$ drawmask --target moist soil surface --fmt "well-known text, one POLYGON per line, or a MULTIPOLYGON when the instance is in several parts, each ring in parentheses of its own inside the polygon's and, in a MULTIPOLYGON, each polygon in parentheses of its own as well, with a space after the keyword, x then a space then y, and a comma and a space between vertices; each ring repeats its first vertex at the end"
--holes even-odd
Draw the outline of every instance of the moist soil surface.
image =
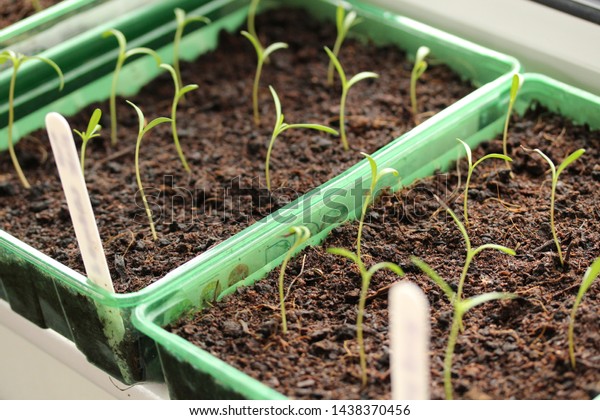
MULTIPOLYGON (((600 281, 592 285, 577 313, 575 333, 577 368, 571 369, 568 356, 567 331, 569 315, 585 269, 600 255, 600 213, 598 205, 600 132, 588 131, 540 108, 521 118, 515 117, 510 128, 509 154, 514 157, 512 178, 501 160, 488 160, 476 168, 469 192, 469 233, 474 247, 490 242, 516 249, 514 258, 496 251, 484 251, 472 262, 465 285, 464 297, 495 291, 518 293, 519 299, 488 302, 472 310, 464 318, 465 332, 459 335, 452 370, 455 399, 589 399, 600 393, 600 281), (539 155, 524 151, 519 145, 543 150, 557 164, 577 148, 586 148, 586 153, 562 173, 557 188, 556 217, 558 233, 568 263, 563 268, 559 262, 549 226, 550 178, 548 165, 539 155)), ((465 243, 454 222, 432 197, 434 193, 448 203, 462 219, 462 189, 457 171, 425 179, 395 194, 384 193, 368 214, 362 241, 363 260, 367 266, 386 260, 399 264, 405 271, 404 278, 382 271, 373 277, 366 309, 365 332, 369 382, 364 390, 360 386, 355 325, 360 284, 357 267, 344 258, 326 253, 326 247, 344 247, 354 251, 358 222, 343 225, 332 232, 321 246, 309 248, 291 261, 286 272, 288 335, 281 333, 277 282, 280 270, 274 270, 267 279, 247 287, 169 329, 284 394, 294 398, 329 399, 390 398, 389 347, 387 296, 391 283, 412 280, 425 291, 431 306, 431 373, 433 398, 443 398, 443 359, 452 320, 452 307, 443 293, 409 261, 412 254, 424 260, 455 288, 465 260, 465 243)), ((502 142, 496 138, 474 151, 474 161, 488 152, 502 153, 502 142)), ((458 165, 464 181, 467 170, 465 159, 458 165)))
MULTIPOLYGON (((266 150, 274 122, 274 104, 267 86, 272 85, 278 91, 287 123, 319 123, 338 128, 340 85, 330 87, 325 83, 328 60, 322 46, 333 44, 336 25, 319 23, 300 11, 279 10, 257 18, 257 27, 265 45, 278 41, 288 42, 289 49, 275 52, 263 69, 260 94, 262 125, 257 129, 252 120, 251 92, 256 60, 255 50, 239 33, 222 35, 218 50, 205 55, 193 63, 181 63, 184 84, 195 83, 201 87, 188 94, 179 107, 177 127, 182 147, 192 169, 191 175, 185 172, 174 147, 169 124, 159 125, 144 137, 140 159, 142 183, 153 209, 159 240, 153 241, 135 179, 134 153, 138 122, 135 112, 122 98, 118 98, 118 145, 110 148, 108 103, 96 104, 69 119, 72 128, 84 130, 95 107, 103 110, 101 137, 90 140, 87 152, 85 176, 117 292, 137 291, 168 272, 301 195, 339 174, 362 158, 360 151, 371 153, 413 128, 409 96, 409 83, 412 64, 396 47, 376 47, 349 39, 344 44, 340 58, 349 76, 361 71, 376 71, 380 79, 363 81, 353 86, 347 101, 347 132, 351 150, 345 153, 338 137, 309 130, 288 130, 279 137, 274 147, 271 162, 272 194, 266 190, 264 176, 266 150)), ((45 130, 26 136, 15 147, 24 172, 33 186, 28 192, 20 185, 7 152, 0 155, 0 228, 74 269, 84 272, 69 214, 45 130)), ((438 112, 474 89, 443 65, 434 65, 427 70, 418 85, 418 96, 424 116, 438 112)), ((142 109, 147 119, 170 115, 174 87, 170 76, 166 72, 130 100, 142 109)))
MULTIPOLYGON (((36 13, 36 11, 32 1, 28 0, 0 0, 0 29, 4 28, 36 13)), ((43 10, 60 2, 63 0, 38 0, 43 10)))

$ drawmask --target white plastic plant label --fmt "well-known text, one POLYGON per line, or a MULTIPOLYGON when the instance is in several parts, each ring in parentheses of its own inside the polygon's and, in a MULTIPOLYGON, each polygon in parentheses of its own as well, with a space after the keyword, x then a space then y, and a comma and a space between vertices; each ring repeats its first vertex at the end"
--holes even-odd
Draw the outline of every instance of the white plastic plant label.
POLYGON ((420 288, 412 282, 400 282, 390 288, 389 301, 390 333, 390 359, 392 394, 392 400, 425 400, 430 398, 430 374, 429 351, 430 322, 428 301, 420 288))
POLYGON ((46 115, 46 126, 62 185, 64 191, 86 272, 90 280, 99 285, 108 291, 114 293, 114 289, 102 244, 87 189, 80 165, 77 151, 70 126, 64 117, 57 113, 53 112, 46 115))

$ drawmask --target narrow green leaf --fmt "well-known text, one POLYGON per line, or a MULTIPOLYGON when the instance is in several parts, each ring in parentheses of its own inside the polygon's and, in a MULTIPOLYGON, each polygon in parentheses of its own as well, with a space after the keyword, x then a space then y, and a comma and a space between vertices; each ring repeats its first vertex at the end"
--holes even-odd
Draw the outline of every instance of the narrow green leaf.
POLYGON ((335 55, 328 47, 324 47, 325 50, 328 55, 333 63, 336 69, 341 80, 342 86, 346 88, 347 82, 347 81, 345 73, 338 59, 335 55))
POLYGON ((84 133, 83 133, 80 131, 76 129, 73 129, 73 133, 74 131, 83 141, 84 137, 84 133))
POLYGON ((369 78, 377 78, 380 76, 379 75, 373 72, 362 72, 355 75, 349 80, 347 85, 347 89, 350 89, 350 87, 362 80, 369 78))
POLYGON ((493 153, 486 155, 476 161, 472 168, 474 168, 482 162, 488 159, 493 158, 500 159, 505 161, 512 162, 512 158, 503 154, 493 153))
POLYGON ((368 270, 369 275, 373 275, 374 274, 378 271, 383 269, 387 269, 391 271, 400 276, 403 276, 404 274, 403 270, 396 264, 389 262, 382 262, 374 265, 368 270))
POLYGON ((489 292, 473 297, 465 299, 457 303, 457 308, 460 313, 463 314, 467 313, 468 311, 481 304, 494 300, 513 299, 518 297, 518 295, 509 293, 499 292, 489 292))
POLYGON ((415 76, 417 79, 421 77, 422 75, 426 70, 428 66, 427 62, 422 61, 422 62, 417 63, 415 69, 415 76))
POLYGON ((376 179, 376 184, 380 180, 385 176, 389 174, 391 174, 394 176, 399 176, 399 172, 396 170, 392 168, 385 168, 382 170, 378 172, 376 179))
POLYGON ((119 47, 121 51, 125 51, 126 47, 126 39, 122 32, 116 29, 111 29, 106 31, 101 35, 105 38, 110 36, 114 36, 117 40, 119 47))
POLYGON ((185 25, 184 21, 185 23, 186 12, 180 8, 175 8, 174 11, 176 18, 177 26, 183 26, 185 25))
POLYGON ((345 10, 342 4, 340 3, 339 3, 336 9, 336 26, 338 33, 341 33, 343 29, 344 22, 345 10))
POLYGON ((145 134, 151 130, 153 128, 158 125, 162 123, 172 122, 172 118, 163 117, 159 117, 149 122, 143 130, 143 134, 145 134))
POLYGON ((90 136, 96 131, 100 129, 99 123, 102 113, 101 109, 96 108, 93 113, 88 124, 88 126, 86 132, 88 136, 90 136))
POLYGON ((447 282, 436 272, 427 264, 423 261, 415 256, 411 256, 412 263, 418 267, 425 274, 436 284, 440 287, 450 302, 453 302, 455 295, 455 293, 447 282))
POLYGON ((204 16, 189 16, 183 23, 184 27, 193 22, 208 24, 212 23, 212 21, 208 18, 204 16))
POLYGON ((471 250, 471 243, 466 229, 463 224, 452 210, 436 195, 433 195, 438 202, 451 216, 455 222, 464 239, 466 243, 466 247, 468 252, 471 250))
POLYGON ((499 245, 493 244, 485 244, 480 246, 473 251, 473 257, 475 256, 482 251, 490 249, 497 250, 504 253, 508 255, 514 256, 517 254, 516 253, 513 249, 499 245))
POLYGON ((263 54, 263 58, 265 59, 272 53, 277 50, 282 49, 288 48, 288 44, 281 42, 275 42, 267 47, 264 51, 263 54))
POLYGON ((180 88, 177 75, 175 70, 174 67, 167 63, 162 63, 158 66, 168 71, 171 75, 173 80, 174 80, 175 88, 177 92, 181 89, 180 88))
POLYGON ((551 169, 553 180, 556 176, 556 168, 554 164, 550 158, 539 149, 534 149, 533 151, 537 153, 544 159, 547 161, 551 169))
POLYGON ((286 129, 293 128, 303 128, 312 129, 329 133, 329 134, 338 135, 338 131, 330 127, 318 124, 302 123, 300 124, 286 124, 284 128, 280 131, 288 130, 286 129))
POLYGON ((300 244, 307 241, 310 238, 311 234, 310 230, 305 226, 294 226, 290 228, 290 233, 295 234, 297 238, 297 243, 300 244))
POLYGON ((269 84, 269 88, 271 92, 274 102, 276 111, 276 126, 280 126, 283 121, 282 122, 281 104, 278 96, 274 88, 270 85, 269 84))
POLYGON ((423 62, 430 52, 429 48, 425 46, 420 46, 416 52, 415 61, 417 63, 423 62))
POLYGON ((472 152, 470 147, 467 143, 462 140, 458 138, 456 140, 460 142, 463 146, 466 152, 466 154, 468 162, 469 167, 473 166, 472 165, 472 152))
POLYGON ((126 102, 134 108, 138 116, 139 126, 139 128, 138 133, 142 133, 144 129, 144 120, 145 118, 143 113, 139 107, 127 99, 126 102))
POLYGON ((582 299, 584 295, 588 290, 596 279, 597 279, 600 274, 600 258, 597 258, 592 264, 586 271, 583 278, 581 285, 579 289, 576 301, 578 306, 582 299))
POLYGON ((327 248, 327 252, 334 255, 337 255, 345 257, 357 264, 360 265, 360 260, 357 255, 346 249, 342 248, 327 248))
POLYGON ((191 84, 183 87, 179 92, 178 96, 181 97, 190 92, 199 88, 200 87, 196 84, 191 84))
POLYGON ((557 169, 556 173, 556 177, 558 178, 561 172, 564 170, 572 163, 585 153, 585 149, 579 149, 572 153, 561 163, 557 169))
POLYGON ((371 174, 372 179, 376 179, 378 167, 376 161, 369 154, 362 152, 361 153, 368 161, 370 166, 371 174))
POLYGON ((152 56, 156 62, 159 67, 162 62, 162 61, 158 54, 153 50, 149 48, 144 47, 141 47, 137 48, 133 48, 125 53, 125 57, 126 59, 139 54, 146 54, 152 56))
POLYGON ((343 25, 344 34, 348 34, 347 33, 351 28, 353 26, 358 22, 356 22, 357 15, 355 11, 350 11, 346 16, 344 20, 343 25))
POLYGON ((241 34, 249 40, 255 49, 259 61, 263 60, 263 49, 261 44, 260 43, 253 35, 246 31, 242 30, 241 34))
POLYGON ((49 65, 55 70, 59 77, 60 83, 59 90, 62 90, 64 87, 64 77, 62 72, 58 65, 52 60, 48 58, 39 56, 33 56, 31 57, 23 57, 23 61, 28 60, 38 60, 43 62, 49 65))
POLYGON ((513 104, 515 101, 523 82, 523 78, 520 74, 516 73, 513 75, 510 93, 510 104, 513 104))

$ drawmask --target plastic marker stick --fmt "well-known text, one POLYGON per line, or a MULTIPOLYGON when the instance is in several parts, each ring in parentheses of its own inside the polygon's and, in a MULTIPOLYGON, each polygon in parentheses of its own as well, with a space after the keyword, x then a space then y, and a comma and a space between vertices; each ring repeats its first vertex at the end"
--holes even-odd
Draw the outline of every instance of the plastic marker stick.
POLYGON ((402 282, 395 285, 390 289, 389 300, 390 332, 390 359, 392 394, 392 400, 425 400, 430 398, 429 384, 430 382, 429 351, 430 320, 428 302, 422 290, 415 283, 402 282))
POLYGON ((63 116, 54 112, 46 114, 45 122, 56 163, 76 235, 86 272, 90 280, 99 285, 108 291, 114 293, 114 289, 102 244, 87 189, 81 169, 75 144, 70 126, 63 116))

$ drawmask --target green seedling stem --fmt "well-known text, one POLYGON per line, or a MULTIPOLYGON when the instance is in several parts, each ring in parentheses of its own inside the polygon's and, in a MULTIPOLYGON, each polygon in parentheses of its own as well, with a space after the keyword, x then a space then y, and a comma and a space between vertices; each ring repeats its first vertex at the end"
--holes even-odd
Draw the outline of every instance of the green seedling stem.
POLYGON ((58 74, 60 81, 59 90, 62 90, 64 86, 64 79, 62 71, 55 62, 48 58, 39 56, 28 56, 9 50, 7 50, 0 53, 0 64, 11 61, 13 68, 9 86, 9 92, 8 103, 9 107, 8 124, 8 149, 13 165, 24 188, 28 189, 32 188, 23 172, 17 158, 13 143, 14 109, 14 103, 15 89, 18 71, 21 65, 26 62, 32 60, 39 60, 51 66, 58 74))
MULTIPOLYGON (((361 19, 357 17, 356 11, 350 11, 346 16, 346 11, 343 5, 341 3, 337 6, 336 13, 336 22, 337 34, 332 51, 334 56, 338 58, 341 47, 350 29, 354 26, 361 22, 361 19)), ((330 58, 327 75, 327 84, 332 86, 334 81, 334 61, 330 58)))
POLYGON ((404 275, 403 270, 396 264, 389 262, 382 262, 374 265, 367 269, 362 260, 358 255, 342 248, 328 248, 327 252, 335 255, 339 255, 347 258, 358 266, 361 276, 361 289, 357 317, 357 339, 359 346, 360 363, 362 386, 365 387, 368 381, 367 372, 366 354, 365 350, 363 332, 363 322, 368 290, 372 276, 378 271, 383 269, 387 269, 395 273, 400 276, 404 275))
POLYGON ((182 87, 183 83, 181 76, 180 66, 179 61, 180 45, 184 30, 187 25, 194 22, 208 24, 212 23, 209 18, 202 16, 186 16, 185 11, 177 7, 174 12, 176 17, 177 26, 174 38, 173 47, 173 67, 176 73, 177 81, 178 85, 182 87))
POLYGON ((360 153, 367 158, 369 162, 371 171, 371 183, 364 202, 362 206, 357 237, 357 256, 361 258, 361 242, 365 216, 369 206, 373 201, 377 184, 385 175, 390 174, 397 176, 400 174, 394 169, 390 168, 386 168, 378 172, 377 164, 371 156, 362 152, 360 153))
POLYGON ((154 127, 162 123, 171 122, 171 118, 159 117, 153 120, 146 125, 145 124, 145 118, 140 108, 133 103, 127 100, 126 102, 134 108, 138 116, 139 122, 138 137, 137 135, 135 154, 135 166, 136 180, 149 221, 152 234, 154 240, 158 239, 153 220, 151 211, 146 198, 141 180, 139 161, 139 155, 141 143, 144 135, 150 131, 154 127))
POLYGON ((340 103, 339 125, 340 127, 341 137, 344 150, 349 150, 349 146, 347 141, 345 129, 345 105, 349 89, 355 84, 360 81, 369 78, 379 78, 378 74, 371 72, 362 72, 355 75, 348 80, 339 60, 336 56, 328 47, 323 47, 330 58, 337 71, 341 81, 342 87, 342 93, 340 103))
POLYGON ((287 334, 288 329, 287 324, 285 304, 284 283, 285 271, 288 263, 297 249, 310 238, 311 234, 310 230, 304 226, 296 226, 289 228, 290 235, 295 235, 295 240, 285 257, 281 266, 278 285, 279 287, 279 292, 282 326, 282 330, 284 334, 287 334))
POLYGON ((600 258, 597 258, 586 271, 581 284, 570 315, 570 320, 568 330, 568 340, 570 361, 573 369, 575 369, 576 365, 574 345, 574 329, 576 313, 578 308, 582 301, 585 294, 589 289, 600 274, 600 258))
POLYGON ((462 294, 468 270, 472 261, 476 255, 485 250, 490 249, 497 250, 506 254, 514 256, 516 251, 506 247, 494 244, 485 244, 473 249, 466 229, 452 210, 436 197, 438 201, 452 217, 463 237, 466 245, 466 257, 461 276, 459 280, 457 292, 454 292, 450 285, 430 267, 424 262, 416 257, 412 257, 412 262, 426 274, 434 283, 440 287, 454 307, 453 319, 444 361, 444 385, 446 398, 451 400, 453 395, 451 379, 451 371, 453 355, 459 332, 464 329, 462 320, 465 314, 471 309, 481 304, 492 300, 503 299, 511 299, 516 297, 516 295, 507 293, 496 292, 486 293, 473 297, 463 299, 462 294))
MULTIPOLYGON (((255 19, 258 6, 260 0, 251 0, 249 7, 247 19, 247 25, 248 33, 252 35, 257 41, 259 38, 255 28, 255 19)), ((259 44, 260 46, 260 41, 259 44)))
POLYGON ((186 172, 191 173, 191 171, 181 147, 177 131, 176 118, 178 103, 183 100, 185 94, 198 88, 198 85, 194 84, 187 85, 183 87, 180 87, 179 81, 176 70, 171 65, 163 63, 160 66, 169 72, 172 76, 175 88, 171 111, 171 123, 173 139, 181 162, 186 172))
POLYGON ((560 175, 567 167, 581 156, 585 151, 585 149, 579 149, 567 156, 557 169, 552 161, 552 160, 539 149, 534 149, 533 151, 539 154, 543 159, 547 161, 550 167, 552 176, 551 198, 550 211, 550 224, 553 237, 559 257, 561 265, 565 263, 562 252, 555 225, 555 219, 554 215, 555 211, 555 202, 556 188, 558 183, 558 179, 560 175))
POLYGON ((100 109, 95 109, 89 121, 86 131, 84 132, 74 129, 73 130, 82 140, 82 145, 80 155, 80 163, 82 174, 86 175, 84 171, 85 167, 85 157, 87 145, 90 139, 95 137, 99 137, 99 131, 101 127, 99 123, 102 113, 100 109))
POLYGON ((272 44, 265 49, 264 50, 258 38, 245 31, 241 31, 241 34, 249 40, 255 49, 257 57, 257 68, 253 84, 252 101, 253 99, 253 109, 254 121, 256 126, 260 126, 260 115, 258 101, 258 93, 261 74, 265 60, 276 50, 287 48, 288 44, 281 42, 277 42, 272 44))
MULTIPOLYGON (((512 82, 509 97, 509 101, 506 119, 505 121, 503 133, 503 154, 508 156, 507 145, 508 126, 512 112, 512 110, 518 94, 523 82, 523 78, 520 74, 516 73, 513 75, 512 82)), ((507 160, 506 165, 507 169, 510 169, 510 164, 507 160)))
POLYGON ((468 209, 467 205, 468 199, 468 192, 471 178, 475 168, 478 165, 484 161, 491 158, 501 159, 507 161, 512 161, 512 159, 506 155, 493 153, 484 156, 478 160, 473 164, 472 159, 472 154, 470 146, 462 140, 457 138, 457 139, 463 146, 466 152, 469 167, 464 191, 463 208, 464 218, 464 222, 465 226, 469 227, 468 214, 468 209))
POLYGON ((326 126, 318 124, 309 124, 305 123, 297 124, 288 124, 284 122, 284 116, 281 110, 281 104, 278 95, 272 86, 269 86, 274 101, 276 112, 276 117, 275 124, 267 152, 265 167, 265 174, 267 189, 271 192, 270 173, 270 158, 275 141, 280 134, 289 129, 294 128, 302 128, 316 130, 326 132, 330 134, 336 135, 340 134, 335 130, 326 126))
POLYGON ((116 94, 119 77, 120 72, 124 64, 127 59, 136 55, 146 54, 151 56, 156 60, 157 65, 161 65, 161 59, 155 51, 151 49, 143 47, 133 48, 127 51, 127 42, 123 33, 115 29, 111 29, 103 33, 103 37, 114 36, 117 40, 119 47, 119 52, 115 69, 113 75, 111 89, 109 107, 110 105, 111 131, 111 145, 116 147, 117 141, 117 126, 116 103, 116 94))
POLYGON ((417 116, 419 112, 416 94, 416 85, 417 81, 427 69, 428 65, 425 59, 430 52, 429 48, 425 46, 422 46, 418 48, 415 58, 415 62, 411 74, 410 87, 410 91, 411 107, 414 119, 417 120, 417 116))

